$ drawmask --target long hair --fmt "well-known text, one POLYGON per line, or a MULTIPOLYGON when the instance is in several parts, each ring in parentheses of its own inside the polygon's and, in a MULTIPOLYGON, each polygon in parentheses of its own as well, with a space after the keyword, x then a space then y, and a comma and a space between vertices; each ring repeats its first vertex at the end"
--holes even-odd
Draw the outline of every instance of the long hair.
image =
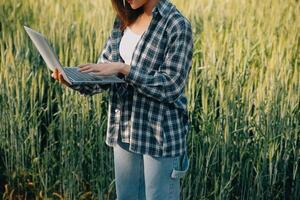
POLYGON ((113 7, 116 12, 117 17, 121 20, 121 29, 123 30, 128 26, 132 24, 138 17, 138 16, 144 12, 143 7, 136 9, 135 10, 131 8, 130 4, 125 0, 125 5, 124 7, 123 0, 111 0, 112 4, 113 7))

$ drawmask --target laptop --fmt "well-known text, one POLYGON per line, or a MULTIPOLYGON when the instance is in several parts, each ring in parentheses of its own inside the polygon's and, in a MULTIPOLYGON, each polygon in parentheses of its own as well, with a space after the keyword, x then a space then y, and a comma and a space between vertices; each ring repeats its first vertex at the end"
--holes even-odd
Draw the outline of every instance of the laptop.
POLYGON ((50 70, 53 71, 56 69, 61 73, 64 79, 65 80, 71 85, 75 85, 98 84, 120 83, 124 83, 125 81, 117 76, 118 75, 112 75, 106 76, 108 75, 99 76, 101 75, 96 75, 93 73, 84 73, 79 71, 79 67, 62 67, 62 66, 56 54, 49 44, 45 37, 40 33, 28 27, 24 26, 25 29, 30 38, 36 47, 50 70))

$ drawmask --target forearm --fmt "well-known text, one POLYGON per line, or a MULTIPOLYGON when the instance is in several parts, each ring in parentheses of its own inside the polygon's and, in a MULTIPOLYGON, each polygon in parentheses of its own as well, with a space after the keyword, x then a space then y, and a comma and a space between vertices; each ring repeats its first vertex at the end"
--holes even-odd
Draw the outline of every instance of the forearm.
POLYGON ((186 73, 184 72, 172 76, 162 71, 156 71, 153 75, 149 75, 147 72, 137 68, 136 66, 131 66, 129 73, 125 76, 125 80, 131 83, 138 91, 146 96, 153 98, 161 102, 166 102, 170 103, 175 101, 181 94, 183 90, 185 81, 186 73))

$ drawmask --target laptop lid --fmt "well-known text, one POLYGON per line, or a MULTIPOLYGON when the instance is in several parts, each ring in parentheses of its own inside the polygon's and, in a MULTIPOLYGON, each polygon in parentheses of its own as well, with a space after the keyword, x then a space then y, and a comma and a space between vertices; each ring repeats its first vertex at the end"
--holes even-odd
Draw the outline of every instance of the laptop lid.
POLYGON ((54 71, 56 68, 60 72, 65 80, 71 84, 71 82, 67 76, 66 75, 60 62, 59 61, 57 56, 53 50, 50 46, 48 42, 44 36, 40 33, 28 27, 24 26, 25 29, 30 38, 38 50, 45 62, 48 67, 51 71, 54 71))

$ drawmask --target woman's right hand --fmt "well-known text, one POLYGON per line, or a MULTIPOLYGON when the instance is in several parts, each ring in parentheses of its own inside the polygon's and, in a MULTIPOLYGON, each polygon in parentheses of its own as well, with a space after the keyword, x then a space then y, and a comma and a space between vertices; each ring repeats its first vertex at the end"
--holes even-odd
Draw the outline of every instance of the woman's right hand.
POLYGON ((59 81, 61 83, 69 87, 71 85, 66 81, 65 81, 62 75, 58 70, 59 69, 55 69, 53 73, 51 75, 54 79, 59 81))

